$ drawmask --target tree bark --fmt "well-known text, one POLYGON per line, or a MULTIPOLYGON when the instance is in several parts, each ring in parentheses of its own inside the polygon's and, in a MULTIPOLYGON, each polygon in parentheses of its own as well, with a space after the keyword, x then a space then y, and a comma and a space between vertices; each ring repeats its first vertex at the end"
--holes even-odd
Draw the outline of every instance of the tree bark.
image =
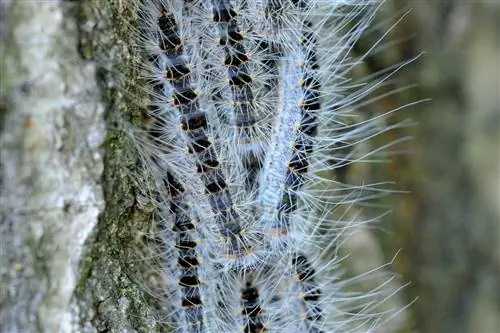
POLYGON ((1 209, 0 240, 1 244, 0 331, 9 333, 42 332, 150 332, 156 330, 143 302, 145 297, 129 273, 140 268, 129 254, 139 240, 136 234, 148 223, 147 216, 135 210, 135 197, 130 176, 134 171, 137 157, 125 135, 115 131, 120 118, 130 112, 119 103, 117 90, 109 89, 113 83, 106 66, 120 67, 120 39, 112 25, 112 18, 122 9, 121 2, 5 1, 0 3, 2 15, 0 29, 1 61, 1 209))

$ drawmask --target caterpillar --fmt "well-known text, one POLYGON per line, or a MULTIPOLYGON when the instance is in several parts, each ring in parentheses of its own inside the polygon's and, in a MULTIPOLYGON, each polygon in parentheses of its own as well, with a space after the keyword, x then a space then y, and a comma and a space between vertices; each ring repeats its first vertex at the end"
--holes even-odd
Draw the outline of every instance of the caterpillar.
MULTIPOLYGON (((154 208, 155 261, 152 267, 163 279, 159 289, 150 290, 161 301, 155 309, 171 330, 178 332, 324 332, 365 331, 379 326, 388 316, 379 308, 381 287, 365 293, 348 292, 350 285, 363 280, 364 276, 349 278, 342 275, 342 259, 337 250, 351 230, 377 219, 364 218, 351 208, 386 193, 378 184, 352 186, 341 174, 347 166, 372 162, 385 157, 387 145, 379 148, 366 145, 370 140, 402 125, 384 123, 396 109, 381 115, 363 114, 362 108, 373 101, 372 94, 385 85, 407 61, 360 81, 351 79, 353 70, 364 61, 366 54, 354 56, 352 50, 373 24, 381 2, 371 1, 187 0, 138 0, 129 2, 117 1, 109 4, 137 18, 137 25, 111 27, 126 36, 120 40, 140 56, 118 74, 127 78, 99 88, 105 93, 113 90, 124 96, 126 108, 132 105, 141 111, 140 130, 125 126, 140 157, 142 169, 128 168, 136 156, 119 162, 123 171, 136 185, 137 201, 149 202, 154 208)), ((14 192, 1 197, 3 203, 27 216, 49 212, 51 205, 69 215, 85 207, 47 197, 42 207, 23 205, 14 192)), ((98 222, 98 244, 114 237, 126 243, 127 225, 115 223, 123 217, 120 212, 112 212, 100 221, 113 219, 113 223, 98 222)), ((51 142, 56 148, 82 152, 87 141, 96 149, 104 131, 98 138, 73 139, 70 145, 51 142)), ((117 254, 112 251, 103 261, 110 270, 98 273, 106 277, 121 267, 117 261, 106 261, 117 254)), ((24 127, 29 133, 39 121, 29 113, 24 127)), ((44 36, 31 31, 27 50, 36 52, 33 41, 44 36)), ((106 105, 108 117, 118 117, 122 109, 106 105)), ((84 240, 75 236, 76 251, 75 258, 80 255, 84 240)), ((55 4, 48 4, 41 13, 49 17, 55 4)), ((29 97, 29 86, 21 86, 21 98, 29 97)), ((91 259, 98 259, 104 248, 97 246, 91 259)), ((92 117, 75 117, 79 127, 92 117)), ((28 78, 34 82, 44 83, 41 74, 28 78)), ((124 196, 130 195, 128 186, 118 187, 124 196)), ((91 186, 101 183, 98 169, 91 186)), ((86 223, 85 239, 95 224, 86 223)), ((381 40, 376 40, 367 53, 374 52, 381 40)), ((69 13, 57 12, 57 23, 69 13)), ((92 86, 92 97, 84 97, 93 101, 98 94, 92 86)), ((91 266, 83 265, 89 276, 93 274, 91 266)), ((104 105, 93 113, 102 117, 104 105)), ((71 184, 68 177, 62 177, 60 183, 71 184)), ((118 42, 113 54, 122 50, 118 42)), ((86 205, 93 201, 82 195, 86 205)), ((124 182, 123 176, 113 181, 124 182)), ((8 170, 16 175, 15 167, 8 170)), ((95 168, 87 165, 82 170, 95 168)))
MULTIPOLYGON (((366 112, 378 93, 410 59, 359 80, 352 74, 368 55, 381 49, 385 35, 374 39, 367 52, 355 54, 360 39, 369 34, 383 1, 363 0, 256 0, 140 0, 94 3, 93 7, 112 7, 135 23, 110 27, 122 38, 105 42, 115 43, 112 53, 133 59, 115 73, 120 79, 99 87, 104 94, 116 93, 123 99, 118 107, 97 103, 97 84, 87 78, 93 76, 93 64, 76 62, 64 65, 51 80, 65 82, 64 69, 86 68, 90 73, 69 78, 86 89, 73 91, 62 85, 45 100, 30 92, 30 80, 39 94, 46 74, 33 66, 18 90, 9 90, 17 111, 37 104, 37 110, 28 112, 23 126, 12 125, 1 135, 9 156, 15 157, 16 142, 8 130, 22 128, 27 134, 26 150, 43 151, 35 169, 58 156, 58 172, 42 167, 38 181, 32 169, 12 167, 30 160, 9 158, 3 171, 8 195, 2 194, 2 214, 12 208, 14 219, 2 226, 11 249, 18 247, 18 238, 9 239, 12 226, 31 228, 31 222, 58 214, 58 246, 70 249, 72 273, 61 278, 58 270, 49 268, 47 277, 64 292, 63 317, 70 318, 68 291, 78 282, 78 297, 91 294, 101 317, 107 317, 106 304, 118 301, 122 314, 149 317, 151 309, 157 323, 164 323, 173 332, 360 332, 385 330, 384 324, 398 313, 398 309, 387 309, 383 303, 393 294, 384 292, 390 281, 377 269, 351 277, 344 273, 342 249, 350 233, 383 217, 366 217, 357 208, 372 199, 388 194, 381 184, 351 185, 344 172, 349 167, 385 160, 390 146, 372 146, 372 140, 406 124, 385 122, 399 107, 382 114, 366 112), (111 177, 119 196, 104 188, 110 208, 125 197, 128 204, 154 209, 152 225, 153 255, 123 249, 142 234, 128 229, 131 216, 113 208, 97 221, 103 203, 100 192, 101 147, 104 131, 100 126, 105 108, 111 124, 127 108, 140 112, 139 120, 120 129, 133 141, 142 166, 135 167, 137 156, 115 155, 117 166, 107 158, 103 164, 122 173, 111 177), (130 281, 125 270, 132 267, 116 259, 129 255, 149 265, 159 279, 137 281, 152 297, 152 308, 142 312, 133 308, 138 297, 128 297, 130 281), (43 105, 66 106, 63 90, 83 106, 74 110, 76 117, 60 128, 58 121, 67 122, 65 109, 53 109, 56 128, 42 132, 43 105), (32 205, 22 189, 35 192, 32 177, 48 188, 54 185, 54 195, 41 190, 42 204, 32 205), (91 254, 84 259, 81 274, 74 271, 93 229, 96 233, 91 254), (360 292, 354 287, 374 277, 383 279, 378 287, 360 292), (87 185, 76 186, 71 179, 88 173, 92 176, 87 185), (67 244, 66 230, 79 231, 67 244), (87 165, 86 153, 95 157, 95 165, 87 165), (81 129, 84 137, 69 135, 76 128, 81 129), (22 178, 23 189, 16 188, 16 177, 22 178), (25 214, 27 223, 12 223, 25 214), (127 182, 135 183, 135 198, 127 182), (120 290, 117 298, 109 286, 120 290), (92 284, 89 277, 103 284, 92 284), (74 164, 82 164, 75 173, 74 164), (76 224, 64 223, 74 219, 76 224)), ((22 53, 30 68, 36 55, 68 57, 69 45, 57 49, 54 36, 70 13, 59 11, 56 3, 24 3, 26 18, 57 16, 50 28, 37 31, 38 23, 20 35, 27 46, 22 53)), ((29 301, 28 292, 15 301, 20 305, 9 310, 6 330, 29 331, 13 321, 29 301)), ((52 234, 36 226, 40 244, 37 257, 52 234)), ((82 313, 81 323, 94 321, 94 312, 82 313)), ((8 71, 11 78, 23 77, 17 69, 8 71)), ((63 321, 60 316, 45 316, 54 323, 63 321)), ((142 325, 138 331, 155 331, 149 325, 142 325)), ((21 274, 17 267, 2 273, 21 274)), ((113 147, 110 156, 121 149, 113 147)))
POLYGON ((148 172, 153 175, 157 195, 152 200, 158 208, 156 221, 161 235, 164 278, 168 281, 166 316, 168 324, 175 332, 341 332, 369 330, 384 321, 384 314, 377 312, 378 289, 363 295, 342 293, 341 288, 353 281, 343 281, 337 269, 340 260, 334 253, 345 230, 365 221, 346 221, 332 217, 328 210, 360 203, 381 193, 376 186, 355 187, 342 184, 323 175, 324 171, 335 171, 353 163, 367 162, 386 147, 362 154, 357 152, 357 146, 400 125, 380 125, 380 118, 391 114, 357 120, 356 106, 362 104, 367 96, 388 80, 404 63, 365 84, 350 84, 350 72, 364 60, 352 57, 351 50, 373 21, 381 3, 370 1, 325 1, 321 0, 279 1, 232 1, 228 0, 196 1, 147 0, 137 4, 140 28, 130 29, 143 60, 140 66, 144 87, 140 90, 150 102, 143 110, 148 122, 145 139, 135 139, 148 172))

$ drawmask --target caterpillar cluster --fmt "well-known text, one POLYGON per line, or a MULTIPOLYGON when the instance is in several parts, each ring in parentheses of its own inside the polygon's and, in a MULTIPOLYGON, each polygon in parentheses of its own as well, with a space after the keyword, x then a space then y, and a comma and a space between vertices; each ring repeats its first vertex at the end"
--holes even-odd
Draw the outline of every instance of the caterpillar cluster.
POLYGON ((139 4, 140 28, 134 36, 144 60, 141 69, 146 82, 145 93, 150 102, 144 113, 148 119, 146 137, 136 140, 148 170, 154 178, 156 193, 151 199, 158 208, 157 220, 162 246, 162 271, 167 282, 165 316, 175 332, 347 332, 373 328, 384 319, 374 300, 378 290, 364 294, 344 293, 341 289, 350 282, 343 281, 336 270, 339 261, 335 251, 342 233, 348 228, 364 222, 332 217, 331 210, 344 205, 348 206, 379 194, 376 187, 365 186, 361 191, 323 175, 355 162, 368 161, 377 151, 359 154, 354 147, 390 129, 380 125, 377 118, 357 120, 353 109, 396 71, 362 85, 351 84, 349 73, 361 60, 350 57, 351 49, 373 20, 379 4, 369 0, 354 1, 312 0, 146 0, 139 4))

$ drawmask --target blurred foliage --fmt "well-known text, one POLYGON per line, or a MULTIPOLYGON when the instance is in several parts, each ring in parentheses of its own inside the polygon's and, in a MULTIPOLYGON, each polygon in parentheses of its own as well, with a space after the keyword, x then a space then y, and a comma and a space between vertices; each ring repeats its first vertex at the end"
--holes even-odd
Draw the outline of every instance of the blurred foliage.
MULTIPOLYGON (((397 249, 401 249, 393 268, 411 285, 402 291, 408 304, 418 296, 418 301, 409 308, 402 332, 418 332, 489 333, 500 332, 500 210, 499 194, 500 184, 500 1, 410 1, 394 0, 388 2, 383 10, 380 31, 387 31, 397 17, 405 17, 391 31, 389 39, 399 41, 365 60, 365 73, 373 73, 405 59, 410 59, 423 51, 424 55, 401 71, 390 85, 383 88, 387 91, 418 85, 376 101, 368 112, 384 112, 415 101, 424 101, 398 113, 390 122, 411 118, 417 125, 395 131, 379 140, 382 145, 406 136, 412 136, 410 140, 391 149, 402 152, 392 155, 390 164, 373 167, 370 171, 374 179, 394 180, 398 189, 409 190, 404 194, 393 194, 378 203, 393 209, 393 213, 384 219, 375 232, 387 261, 391 260, 397 249)), ((374 41, 375 31, 361 47, 366 50, 374 41)))

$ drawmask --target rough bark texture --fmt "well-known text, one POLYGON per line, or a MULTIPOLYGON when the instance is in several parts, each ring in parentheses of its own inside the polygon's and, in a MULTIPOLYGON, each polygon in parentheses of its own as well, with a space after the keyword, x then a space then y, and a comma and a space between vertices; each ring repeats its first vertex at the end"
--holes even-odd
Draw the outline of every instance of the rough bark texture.
POLYGON ((143 296, 128 274, 138 268, 129 254, 138 240, 138 231, 146 225, 147 217, 134 213, 135 198, 129 176, 134 170, 137 158, 125 136, 112 130, 118 126, 117 115, 124 116, 129 112, 118 101, 119 91, 112 89, 113 83, 110 73, 119 69, 123 54, 112 18, 121 9, 121 2, 5 1, 0 4, 2 15, 0 30, 1 44, 1 171, 1 241, 0 331, 12 333, 39 332, 145 332, 154 331, 142 302, 143 296))

